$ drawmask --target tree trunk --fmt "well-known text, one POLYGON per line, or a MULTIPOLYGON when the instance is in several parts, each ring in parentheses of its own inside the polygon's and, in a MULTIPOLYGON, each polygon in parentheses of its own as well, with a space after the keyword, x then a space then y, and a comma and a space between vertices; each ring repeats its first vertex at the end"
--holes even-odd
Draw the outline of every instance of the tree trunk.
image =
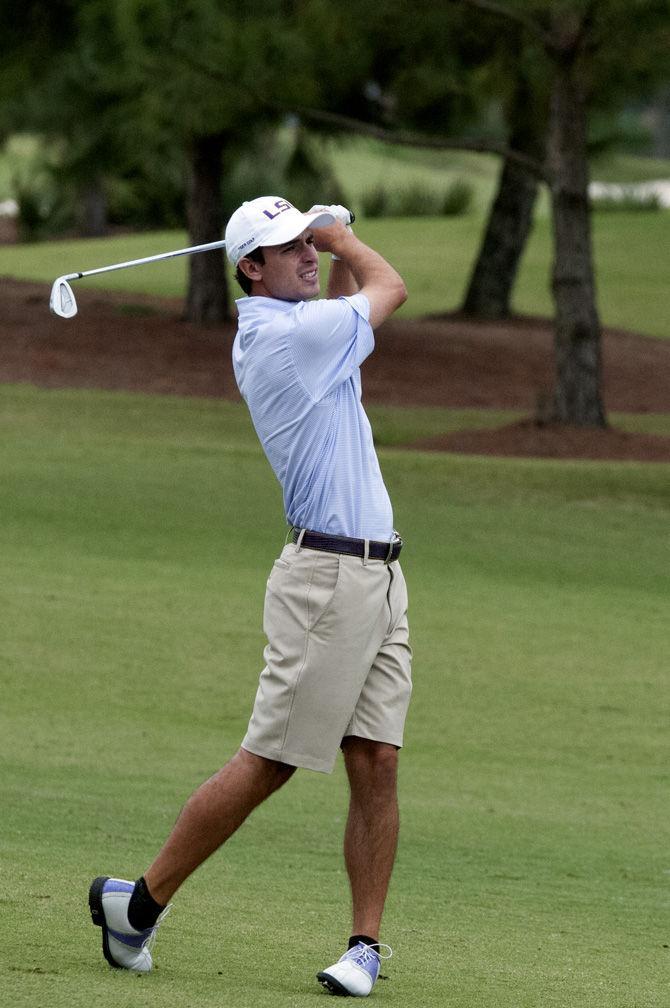
MULTIPOLYGON (((214 134, 194 138, 191 149, 191 175, 189 187, 187 212, 190 244, 195 245, 220 240, 223 234, 222 177, 222 162, 225 145, 225 134, 214 134)), ((189 256, 189 279, 185 317, 189 321, 201 324, 217 324, 231 319, 228 287, 223 250, 218 249, 189 256)))
POLYGON ((651 115, 651 121, 653 144, 652 153, 654 157, 666 159, 670 157, 670 85, 665 85, 658 93, 652 106, 651 115))
POLYGON ((81 187, 78 198, 77 213, 78 234, 83 237, 103 237, 108 233, 107 201, 103 184, 99 179, 94 179, 81 187))
POLYGON ((554 255, 552 286, 555 305, 555 339, 556 379, 551 420, 581 426, 605 427, 606 421, 602 398, 601 332, 595 296, 588 189, 588 167, 586 149, 587 119, 584 90, 575 61, 569 58, 556 61, 550 104, 548 142, 548 159, 553 217, 554 255))
POLYGON ((471 316, 489 319, 501 319, 509 316, 511 299, 520 260, 530 231, 538 184, 535 178, 523 167, 505 160, 500 176, 497 194, 492 205, 483 239, 462 306, 462 311, 471 316))
MULTIPOLYGON (((533 212, 538 190, 538 179, 532 172, 515 161, 505 157, 500 175, 497 193, 492 204, 483 238, 461 309, 465 314, 485 319, 501 319, 509 316, 511 299, 519 265, 532 224, 533 212)), ((543 161, 543 145, 536 119, 529 82, 519 69, 514 93, 508 115, 510 127, 509 147, 543 161)))

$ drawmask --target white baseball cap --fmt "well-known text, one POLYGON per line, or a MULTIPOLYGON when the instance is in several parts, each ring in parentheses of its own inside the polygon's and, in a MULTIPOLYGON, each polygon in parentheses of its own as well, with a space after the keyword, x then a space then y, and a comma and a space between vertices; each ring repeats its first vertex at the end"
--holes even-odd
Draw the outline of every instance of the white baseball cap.
POLYGON ((308 228, 322 227, 335 223, 336 218, 332 213, 324 211, 309 213, 303 213, 282 197, 264 196, 245 203, 233 213, 228 222, 225 232, 226 252, 232 264, 236 266, 241 258, 260 247, 279 245, 291 241, 308 228))

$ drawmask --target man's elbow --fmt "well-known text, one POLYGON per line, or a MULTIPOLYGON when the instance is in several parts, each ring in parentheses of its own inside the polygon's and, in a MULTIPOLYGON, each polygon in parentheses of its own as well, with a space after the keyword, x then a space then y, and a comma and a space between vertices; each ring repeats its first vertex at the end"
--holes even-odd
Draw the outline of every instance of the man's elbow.
POLYGON ((397 273, 393 278, 386 278, 384 283, 377 286, 362 287, 361 292, 367 296, 370 304, 370 313, 369 320, 373 330, 393 314, 407 299, 408 293, 405 284, 397 273))
POLYGON ((406 286, 403 280, 399 276, 396 286, 395 294, 396 304, 396 309, 403 305, 407 301, 408 293, 406 286))

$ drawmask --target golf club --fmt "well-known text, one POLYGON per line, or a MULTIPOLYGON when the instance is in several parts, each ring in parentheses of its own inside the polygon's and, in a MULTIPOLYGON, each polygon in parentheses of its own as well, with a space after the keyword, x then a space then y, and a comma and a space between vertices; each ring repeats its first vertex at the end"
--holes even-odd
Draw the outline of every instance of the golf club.
POLYGON ((225 240, 213 242, 159 254, 85 271, 76 272, 59 277, 53 283, 50 299, 50 308, 53 313, 63 318, 71 318, 77 314, 77 303, 69 282, 85 277, 167 259, 221 248, 225 246, 225 240))

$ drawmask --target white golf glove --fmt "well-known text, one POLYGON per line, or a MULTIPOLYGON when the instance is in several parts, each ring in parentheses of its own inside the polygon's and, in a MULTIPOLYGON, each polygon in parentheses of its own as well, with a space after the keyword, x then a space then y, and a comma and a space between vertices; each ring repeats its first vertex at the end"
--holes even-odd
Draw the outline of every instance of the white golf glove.
MULTIPOLYGON (((355 219, 355 215, 347 208, 341 205, 314 205, 307 213, 312 213, 322 211, 326 211, 332 214, 337 220, 341 222, 350 230, 352 230, 351 226, 355 219)), ((341 258, 335 254, 331 254, 331 260, 338 260, 341 258)))
POLYGON ((350 228, 355 218, 353 213, 347 208, 341 205, 314 205, 307 213, 315 213, 321 211, 326 211, 332 214, 338 220, 350 228))

